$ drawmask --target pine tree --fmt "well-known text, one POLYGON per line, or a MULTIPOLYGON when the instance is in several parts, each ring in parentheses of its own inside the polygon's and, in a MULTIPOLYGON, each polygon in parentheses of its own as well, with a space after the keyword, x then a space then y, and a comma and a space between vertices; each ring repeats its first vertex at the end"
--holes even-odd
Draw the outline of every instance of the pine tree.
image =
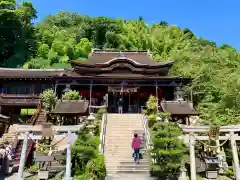
POLYGON ((179 173, 179 169, 186 159, 187 149, 183 141, 178 138, 181 134, 182 134, 180 129, 176 123, 168 122, 157 122, 152 128, 152 132, 151 136, 153 145, 153 148, 152 153, 154 154, 153 157, 156 161, 152 164, 152 175, 161 179, 166 179, 173 180, 177 179, 179 173))

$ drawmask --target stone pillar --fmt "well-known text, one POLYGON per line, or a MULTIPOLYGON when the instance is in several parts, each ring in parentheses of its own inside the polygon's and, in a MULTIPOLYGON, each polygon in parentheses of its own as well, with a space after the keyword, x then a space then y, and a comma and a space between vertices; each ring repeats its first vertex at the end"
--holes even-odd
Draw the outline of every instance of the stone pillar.
POLYGON ((66 170, 65 179, 63 180, 72 180, 71 173, 71 131, 68 131, 68 139, 67 150, 66 165, 66 170))
POLYGON ((235 174, 236 180, 240 180, 240 176, 239 161, 238 154, 237 150, 236 141, 234 138, 234 132, 231 132, 230 135, 232 135, 231 140, 231 146, 233 157, 234 164, 235 174))
POLYGON ((193 136, 193 134, 190 134, 189 140, 190 156, 190 166, 191 176, 191 180, 196 180, 196 169, 195 154, 195 146, 194 148, 195 144, 195 140, 193 136))
POLYGON ((28 138, 29 132, 25 132, 24 137, 23 145, 21 155, 20 163, 18 172, 18 176, 19 180, 24 180, 23 174, 25 165, 26 157, 27 150, 28 144, 28 138))

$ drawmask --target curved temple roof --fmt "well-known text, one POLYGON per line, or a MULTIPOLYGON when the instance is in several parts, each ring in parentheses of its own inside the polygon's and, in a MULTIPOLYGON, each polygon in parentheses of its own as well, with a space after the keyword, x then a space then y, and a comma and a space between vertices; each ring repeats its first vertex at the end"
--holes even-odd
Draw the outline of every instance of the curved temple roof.
POLYGON ((50 79, 56 77, 61 77, 65 76, 70 78, 73 77, 85 78, 98 77, 104 76, 109 77, 121 78, 125 75, 136 77, 142 76, 145 78, 155 77, 156 78, 162 78, 167 75, 169 71, 173 64, 173 62, 157 62, 153 60, 151 54, 147 51, 126 51, 104 50, 94 50, 89 57, 89 59, 87 62, 73 61, 71 62, 73 69, 30 69, 8 68, 0 68, 0 78, 4 79, 15 78, 19 79, 23 78, 32 79, 36 78, 39 79, 50 79))
POLYGON ((168 62, 157 62, 152 59, 151 54, 147 51, 114 51, 108 50, 110 51, 104 51, 96 50, 92 52, 92 53, 89 57, 89 61, 84 63, 77 61, 72 61, 71 63, 75 70, 79 72, 80 73, 96 73, 96 74, 109 72, 113 72, 114 69, 127 69, 131 71, 131 72, 135 72, 141 74, 150 74, 155 75, 153 74, 165 76, 169 71, 173 63, 172 61, 168 62))

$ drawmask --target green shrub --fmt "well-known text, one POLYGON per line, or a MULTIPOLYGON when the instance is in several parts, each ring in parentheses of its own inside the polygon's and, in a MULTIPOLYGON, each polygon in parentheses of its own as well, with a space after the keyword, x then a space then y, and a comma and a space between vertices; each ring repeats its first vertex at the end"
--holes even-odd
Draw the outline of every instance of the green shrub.
POLYGON ((102 120, 102 117, 105 111, 105 109, 104 108, 100 108, 96 114, 96 116, 95 116, 97 120, 102 120))
POLYGON ((37 163, 33 165, 28 168, 28 171, 34 172, 40 170, 39 166, 41 165, 38 163, 37 163))
POLYGON ((151 133, 152 144, 153 142, 153 147, 152 151, 153 155, 152 157, 156 160, 156 162, 152 164, 152 172, 151 172, 153 176, 164 179, 175 179, 178 177, 179 173, 179 169, 186 159, 187 153, 188 152, 186 147, 183 141, 182 141, 178 138, 181 134, 181 130, 175 123, 169 122, 157 122, 151 129, 152 135, 151 133))
POLYGON ((106 170, 104 162, 104 156, 100 155, 98 155, 97 158, 93 159, 89 161, 86 167, 86 172, 91 176, 89 177, 96 178, 96 180, 98 180, 104 178, 106 175, 106 170))
POLYGON ((148 100, 146 104, 146 108, 147 108, 145 111, 146 114, 148 115, 152 114, 156 114, 157 112, 157 99, 155 98, 156 97, 151 95, 148 100))
POLYGON ((60 57, 60 63, 65 64, 69 63, 69 57, 67 55, 63 55, 65 56, 60 57))
POLYGON ((157 114, 152 114, 148 116, 148 125, 150 129, 157 121, 156 118, 157 118, 157 114))
POLYGON ((225 171, 226 175, 230 177, 233 177, 234 175, 234 173, 232 169, 229 169, 225 171))
POLYGON ((44 109, 51 111, 55 106, 57 101, 57 97, 55 93, 52 89, 48 89, 46 90, 42 93, 40 95, 41 103, 44 109))
POLYGON ((171 113, 167 112, 160 112, 158 116, 164 120, 165 119, 171 120, 172 118, 171 113))
POLYGON ((65 93, 62 97, 63 100, 81 100, 82 98, 82 97, 79 93, 78 91, 74 90, 70 90, 66 92, 65 93))
POLYGON ((76 176, 74 176, 73 180, 90 180, 90 177, 88 173, 83 173, 83 174, 76 176))

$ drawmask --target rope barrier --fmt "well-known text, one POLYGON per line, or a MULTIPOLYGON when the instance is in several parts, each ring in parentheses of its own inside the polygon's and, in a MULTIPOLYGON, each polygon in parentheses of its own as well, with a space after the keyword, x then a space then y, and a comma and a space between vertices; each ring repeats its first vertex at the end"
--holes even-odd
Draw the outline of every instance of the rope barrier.
MULTIPOLYGON (((59 140, 55 142, 53 140, 53 144, 51 145, 45 145, 40 143, 36 141, 28 135, 27 135, 29 139, 31 139, 35 144, 39 146, 48 148, 53 147, 55 146, 63 140, 67 138, 69 136, 67 135, 66 135, 62 138, 59 140)), ((15 136, 21 135, 21 133, 17 132, 15 132, 15 136)), ((4 138, 3 141, 8 139, 6 138, 4 138)), ((54 139, 54 136, 53 137, 54 139)))
POLYGON ((53 147, 55 146, 63 140, 67 138, 69 136, 67 135, 61 139, 56 142, 53 143, 55 144, 50 145, 46 145, 39 143, 34 140, 28 135, 28 138, 32 140, 36 145, 43 147, 48 147, 46 148, 50 147, 48 148, 53 147))
POLYGON ((203 142, 204 141, 202 141, 198 139, 193 135, 192 135, 195 139, 196 140, 202 144, 208 147, 209 148, 218 148, 223 146, 226 142, 230 140, 230 138, 234 135, 230 135, 229 138, 219 145, 217 146, 213 146, 203 142))

